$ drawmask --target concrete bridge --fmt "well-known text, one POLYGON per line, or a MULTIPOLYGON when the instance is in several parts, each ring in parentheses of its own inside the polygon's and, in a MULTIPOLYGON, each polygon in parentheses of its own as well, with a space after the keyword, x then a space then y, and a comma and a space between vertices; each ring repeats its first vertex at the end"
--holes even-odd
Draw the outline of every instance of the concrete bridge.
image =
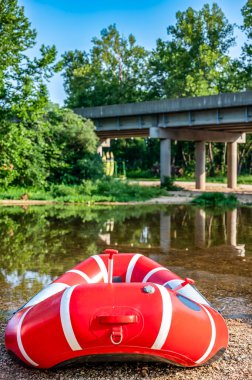
POLYGON ((96 133, 100 137, 102 145, 106 145, 106 140, 116 138, 147 137, 160 139, 160 160, 161 182, 167 176, 171 176, 171 140, 184 141, 195 141, 196 175, 196 188, 204 191, 206 174, 205 167, 205 142, 227 142, 227 166, 228 188, 235 188, 237 184, 237 144, 245 142, 246 133, 252 133, 252 91, 248 92, 219 94, 218 95, 188 98, 170 99, 128 104, 123 104, 75 109, 76 113, 93 120, 96 127, 96 133))

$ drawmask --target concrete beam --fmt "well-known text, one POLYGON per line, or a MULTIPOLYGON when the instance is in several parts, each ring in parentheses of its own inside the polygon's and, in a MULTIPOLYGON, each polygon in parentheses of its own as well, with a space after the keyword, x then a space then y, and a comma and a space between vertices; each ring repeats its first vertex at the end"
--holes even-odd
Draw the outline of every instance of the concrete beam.
POLYGON ((226 108, 220 110, 216 109, 212 110, 192 111, 186 111, 178 113, 172 113, 137 115, 132 115, 126 116, 95 119, 94 120, 96 131, 118 131, 138 129, 143 129, 157 127, 169 130, 185 129, 192 130, 204 131, 208 130, 235 133, 252 132, 252 106, 250 107, 240 107, 232 109, 226 108))
POLYGON ((183 111, 190 111, 205 110, 227 108, 231 108, 243 106, 251 106, 252 102, 252 91, 246 91, 248 92, 233 93, 229 93, 207 96, 185 98, 169 99, 136 103, 120 104, 105 106, 76 108, 74 111, 79 114, 87 118, 95 119, 113 117, 153 114, 170 113, 179 113, 183 111))
POLYGON ((168 139, 161 139, 160 142, 160 177, 161 183, 163 183, 165 179, 165 177, 170 177, 171 175, 171 141, 168 139))
POLYGON ((196 167, 196 189, 205 190, 206 175, 205 166, 205 141, 196 141, 195 149, 196 167))
POLYGON ((213 131, 208 130, 204 131, 200 130, 179 128, 175 129, 165 128, 152 127, 150 130, 150 138, 163 138, 180 141, 200 141, 205 140, 203 141, 218 142, 230 142, 245 143, 246 139, 246 133, 236 133, 213 131))
POLYGON ((237 186, 237 143, 235 142, 231 142, 227 144, 227 187, 233 189, 235 189, 237 186))

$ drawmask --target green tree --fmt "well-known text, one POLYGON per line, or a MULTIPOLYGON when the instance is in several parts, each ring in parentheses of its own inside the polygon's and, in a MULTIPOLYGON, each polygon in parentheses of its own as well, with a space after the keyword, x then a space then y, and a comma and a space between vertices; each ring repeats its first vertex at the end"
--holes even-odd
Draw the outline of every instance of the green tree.
POLYGON ((228 79, 229 83, 232 83, 233 88, 237 91, 252 90, 252 42, 251 44, 252 36, 252 1, 248 0, 247 2, 241 10, 243 18, 243 25, 240 26, 240 29, 244 32, 245 36, 245 41, 242 47, 242 52, 241 56, 236 58, 232 59, 228 74, 228 79))
POLYGON ((0 135, 0 158, 1 162, 0 171, 0 185, 6 187, 10 185, 30 186, 34 185, 39 186, 44 186, 46 177, 45 162, 43 150, 43 139, 40 131, 34 127, 31 129, 26 128, 23 123, 13 123, 8 125, 7 130, 0 135))
POLYGON ((13 124, 0 142, 1 159, 4 163, 0 169, 0 185, 6 187, 10 185, 33 186, 43 187, 50 183, 59 183, 76 184, 86 179, 96 178, 103 175, 102 164, 96 151, 97 141, 93 123, 75 114, 71 110, 58 107, 57 105, 49 104, 33 123, 31 128, 25 127, 23 123, 19 123, 13 124))
MULTIPOLYGON (((243 24, 241 27, 242 31, 245 33, 246 39, 244 44, 242 48, 242 56, 238 59, 234 60, 233 77, 233 81, 239 82, 240 90, 252 90, 252 0, 248 0, 244 6, 241 11, 243 18, 243 24)), ((246 134, 246 142, 243 144, 239 144, 238 169, 240 173, 252 173, 252 134, 246 134)))
POLYGON ((244 22, 243 23, 242 29, 245 33, 247 39, 243 47, 243 52, 242 57, 244 70, 246 75, 245 76, 245 82, 246 80, 245 87, 247 89, 252 89, 252 1, 248 0, 244 7, 242 9, 242 14, 244 22))
POLYGON ((247 42, 245 42, 245 44, 243 48, 243 50, 247 57, 249 63, 251 64, 252 56, 252 2, 251 0, 247 0, 246 4, 244 6, 241 11, 243 16, 244 22, 242 28, 245 33, 247 37, 247 42))
POLYGON ((40 122, 41 128, 41 132, 43 136, 43 145, 44 159, 46 164, 47 180, 52 183, 59 183, 76 184, 86 179, 97 178, 103 175, 102 163, 100 158, 96 152, 98 139, 94 131, 94 124, 89 120, 84 119, 68 109, 60 108, 55 105, 50 105, 40 122))
POLYGON ((48 97, 46 83, 53 73, 56 54, 56 48, 42 45, 40 49, 40 58, 29 58, 27 51, 35 46, 36 42, 36 30, 32 29, 29 21, 24 13, 24 8, 18 5, 18 0, 2 0, 0 4, 0 115, 2 119, 9 120, 15 118, 22 121, 29 122, 35 118, 37 113, 47 102, 48 97))
POLYGON ((169 37, 168 42, 158 39, 156 48, 152 54, 150 61, 151 73, 152 80, 150 86, 149 96, 158 98, 167 97, 176 97, 210 95, 232 90, 228 84, 227 74, 231 60, 228 54, 230 47, 234 46, 235 40, 233 34, 233 26, 229 23, 221 9, 214 3, 211 8, 209 4, 204 5, 201 10, 196 11, 190 7, 184 12, 179 11, 176 15, 176 25, 167 27, 167 32, 169 37))
POLYGON ((36 31, 32 29, 29 21, 24 12, 24 8, 18 5, 18 0, 1 0, 0 5, 0 115, 1 119, 0 132, 0 183, 7 186, 11 183, 26 184, 40 184, 44 181, 45 175, 42 152, 39 143, 36 120, 44 112, 44 108, 48 101, 46 83, 53 73, 56 54, 55 46, 50 47, 42 45, 40 49, 40 57, 30 58, 28 52, 36 45, 36 31))
POLYGON ((92 41, 93 46, 89 52, 71 51, 65 53, 60 64, 63 69, 63 74, 67 96, 66 104, 70 107, 89 106, 133 102, 143 100, 145 91, 146 79, 146 68, 148 53, 143 47, 137 45, 135 37, 131 34, 126 38, 121 36, 115 25, 110 25, 109 27, 102 30, 100 38, 94 37, 92 41))

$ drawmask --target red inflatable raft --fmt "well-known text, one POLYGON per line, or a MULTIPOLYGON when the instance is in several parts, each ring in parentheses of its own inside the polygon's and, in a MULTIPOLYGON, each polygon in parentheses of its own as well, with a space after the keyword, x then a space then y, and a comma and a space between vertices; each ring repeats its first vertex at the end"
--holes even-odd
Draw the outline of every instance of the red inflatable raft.
POLYGON ((183 279, 154 261, 140 254, 123 254, 113 255, 116 251, 106 249, 105 254, 92 256, 64 274, 34 297, 13 315, 6 328, 5 339, 6 348, 27 364, 39 368, 49 368, 70 362, 108 360, 159 360, 182 366, 197 366, 216 359, 225 351, 228 343, 228 332, 225 322, 221 316, 192 285, 193 281, 189 279, 183 279))

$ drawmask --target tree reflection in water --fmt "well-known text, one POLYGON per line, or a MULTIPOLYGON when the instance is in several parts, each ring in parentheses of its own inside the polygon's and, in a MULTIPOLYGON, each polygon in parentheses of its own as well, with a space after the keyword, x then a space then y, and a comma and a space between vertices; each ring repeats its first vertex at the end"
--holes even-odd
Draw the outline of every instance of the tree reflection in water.
MULTIPOLYGON (((248 284, 252 258, 252 232, 251 228, 252 212, 252 207, 242 207, 236 210, 205 210, 189 206, 154 206, 84 207, 70 205, 64 206, 29 207, 25 209, 18 207, 1 207, 0 216, 0 294, 6 305, 10 302, 17 306, 59 275, 89 256, 100 252, 108 246, 115 247, 122 252, 140 252, 149 255, 163 264, 177 271, 180 276, 193 274, 197 277, 202 277, 202 272, 207 273, 206 278, 213 276, 229 276, 229 287, 234 287, 233 276, 245 277, 248 284)), ((240 291, 246 288, 241 284, 240 291)))

